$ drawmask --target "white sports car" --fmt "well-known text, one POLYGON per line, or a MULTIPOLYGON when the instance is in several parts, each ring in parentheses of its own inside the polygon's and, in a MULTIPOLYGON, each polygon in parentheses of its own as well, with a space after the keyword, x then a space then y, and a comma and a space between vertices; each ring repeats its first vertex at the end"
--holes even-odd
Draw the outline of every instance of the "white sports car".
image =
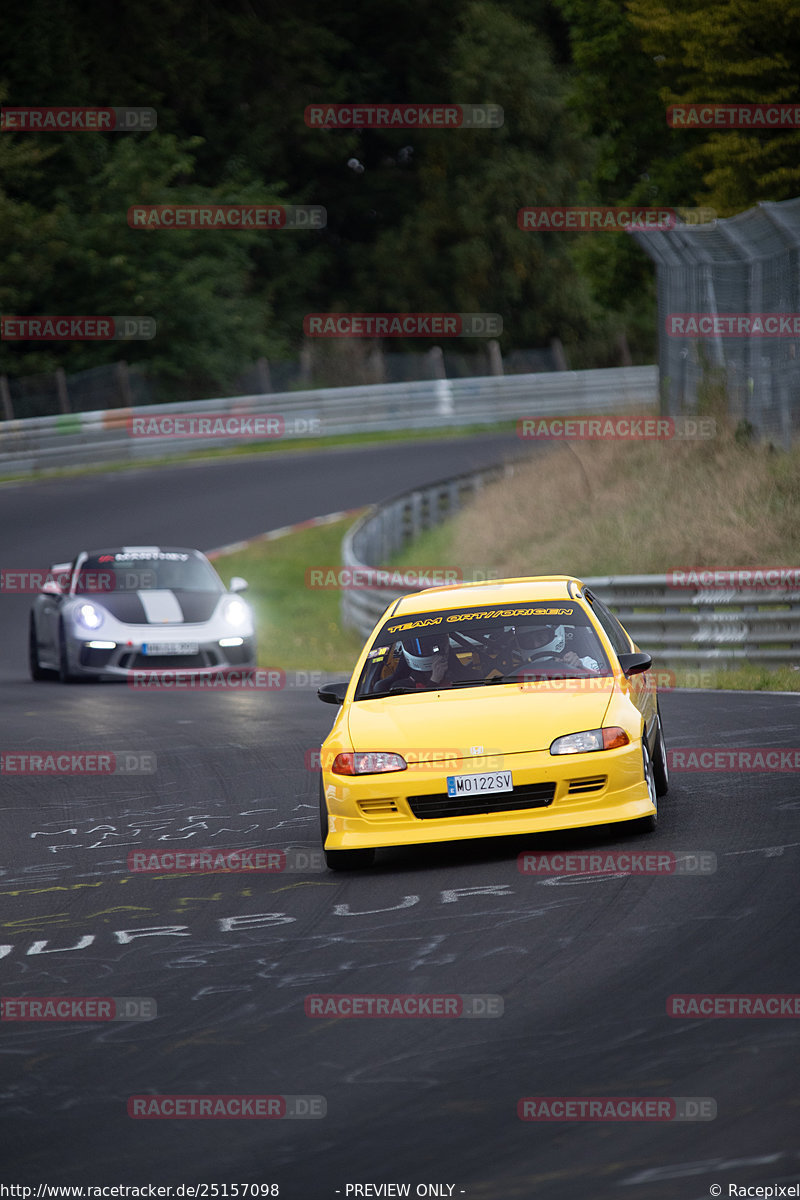
POLYGON ((64 683, 81 678, 128 677, 135 671, 177 670, 189 674, 214 674, 232 669, 251 668, 256 666, 256 640, 252 608, 237 594, 247 588, 246 580, 234 576, 227 590, 209 560, 198 550, 172 547, 128 546, 80 553, 71 563, 55 564, 31 608, 29 632, 30 675, 36 681, 57 675, 64 683))

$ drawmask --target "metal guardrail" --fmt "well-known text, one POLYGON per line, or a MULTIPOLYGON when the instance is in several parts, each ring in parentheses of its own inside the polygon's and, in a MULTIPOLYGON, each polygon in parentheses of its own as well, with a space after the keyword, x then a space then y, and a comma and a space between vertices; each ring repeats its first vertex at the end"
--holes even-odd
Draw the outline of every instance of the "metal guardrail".
MULTIPOLYGON (((671 586, 666 575, 590 577, 583 580, 615 613, 636 642, 659 663, 686 666, 728 666, 744 661, 773 666, 800 664, 800 591, 787 589, 716 589, 671 586)), ((463 504, 474 499, 483 486, 514 471, 513 464, 451 479, 418 489, 373 507, 348 532, 342 542, 342 563, 351 570, 367 571, 385 562, 426 529, 453 515, 463 504)), ((406 587, 367 587, 342 591, 342 621, 366 638, 392 601, 417 589, 406 587)))
POLYGON ((580 415, 654 410, 658 403, 657 367, 649 366, 594 370, 430 380, 394 384, 272 393, 0 422, 0 475, 21 475, 52 468, 150 460, 266 440, 248 436, 135 436, 129 429, 133 418, 162 419, 166 416, 281 416, 286 424, 282 440, 366 432, 432 429, 495 423, 499 421, 541 415, 580 415))

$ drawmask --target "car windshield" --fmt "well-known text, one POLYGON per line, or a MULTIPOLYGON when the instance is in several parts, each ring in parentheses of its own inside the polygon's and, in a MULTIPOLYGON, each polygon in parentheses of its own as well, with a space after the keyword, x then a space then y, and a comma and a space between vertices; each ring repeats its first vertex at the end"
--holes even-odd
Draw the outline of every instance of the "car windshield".
POLYGON ((124 551, 102 552, 91 556, 82 563, 75 591, 82 593, 133 592, 148 590, 170 590, 192 592, 223 592, 224 588, 216 572, 204 558, 193 551, 173 550, 160 550, 144 552, 124 551))
POLYGON ((440 687, 487 686, 496 683, 534 682, 538 680, 608 676, 613 672, 588 614, 579 604, 568 601, 534 601, 404 615, 387 621, 372 642, 355 692, 355 701, 440 687))

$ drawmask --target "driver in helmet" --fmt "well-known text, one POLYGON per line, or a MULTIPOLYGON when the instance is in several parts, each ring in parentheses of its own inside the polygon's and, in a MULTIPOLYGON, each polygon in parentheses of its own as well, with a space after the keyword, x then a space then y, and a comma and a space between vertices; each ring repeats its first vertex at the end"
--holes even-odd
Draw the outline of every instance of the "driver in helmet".
POLYGON ((542 625, 527 628, 517 633, 517 641, 519 649, 523 656, 524 665, 548 657, 557 659, 571 666, 577 666, 598 673, 602 667, 592 656, 578 656, 573 650, 565 651, 566 639, 566 629, 564 625, 542 625))

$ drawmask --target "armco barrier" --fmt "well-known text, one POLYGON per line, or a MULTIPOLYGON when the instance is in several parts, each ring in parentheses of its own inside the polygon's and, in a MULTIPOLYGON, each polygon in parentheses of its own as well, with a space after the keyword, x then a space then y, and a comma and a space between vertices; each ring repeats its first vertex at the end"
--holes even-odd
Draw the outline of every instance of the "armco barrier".
POLYGON ((657 368, 651 366, 582 371, 419 381, 404 383, 230 397, 211 400, 4 421, 0 421, 0 476, 19 475, 52 468, 150 460, 181 455, 204 449, 256 443, 256 439, 229 437, 135 437, 129 431, 129 419, 141 417, 150 419, 173 415, 282 416, 287 426, 285 440, 311 436, 324 437, 360 432, 398 431, 486 424, 526 417, 642 411, 652 411, 657 405, 657 368))
MULTIPOLYGON (((590 577, 583 580, 616 614, 639 646, 652 655, 657 663, 687 666, 728 666, 746 661, 772 666, 800 664, 800 591, 781 588, 766 590, 679 588, 668 586, 667 575, 590 577)), ((473 501, 483 486, 514 471, 513 465, 493 468, 420 488, 371 508, 348 532, 342 543, 342 564, 353 569, 380 566, 425 530, 454 514, 464 503, 473 501)), ((392 601, 414 589, 394 588, 367 588, 342 591, 342 621, 366 637, 392 601)))

